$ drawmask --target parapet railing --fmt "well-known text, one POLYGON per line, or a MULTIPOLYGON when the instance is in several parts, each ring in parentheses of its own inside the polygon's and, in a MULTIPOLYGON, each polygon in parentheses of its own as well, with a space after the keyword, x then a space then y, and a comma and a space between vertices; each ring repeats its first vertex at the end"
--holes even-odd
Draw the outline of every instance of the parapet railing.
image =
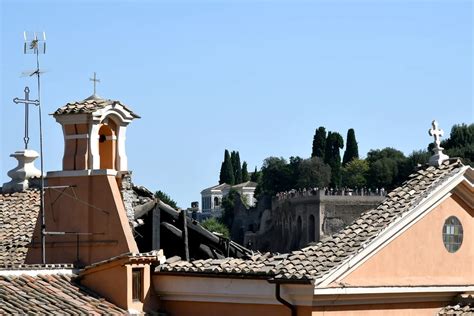
POLYGON ((291 190, 277 193, 274 198, 277 200, 284 200, 302 197, 317 196, 385 196, 387 193, 384 188, 378 188, 374 189, 368 188, 329 188, 326 187, 322 188, 305 188, 296 190, 296 189, 291 190))

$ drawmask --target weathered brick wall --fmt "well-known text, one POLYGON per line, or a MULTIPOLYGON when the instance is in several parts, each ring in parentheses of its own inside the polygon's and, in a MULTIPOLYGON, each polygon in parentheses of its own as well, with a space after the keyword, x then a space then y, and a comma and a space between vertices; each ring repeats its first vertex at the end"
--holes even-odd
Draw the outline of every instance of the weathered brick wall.
POLYGON ((301 196, 282 200, 274 199, 259 202, 256 207, 247 209, 242 205, 236 205, 234 221, 231 231, 232 239, 254 250, 278 252, 286 252, 306 246, 309 242, 316 242, 328 235, 335 233, 353 221, 364 211, 377 206, 385 198, 381 196, 329 196, 321 194, 306 196, 301 196))

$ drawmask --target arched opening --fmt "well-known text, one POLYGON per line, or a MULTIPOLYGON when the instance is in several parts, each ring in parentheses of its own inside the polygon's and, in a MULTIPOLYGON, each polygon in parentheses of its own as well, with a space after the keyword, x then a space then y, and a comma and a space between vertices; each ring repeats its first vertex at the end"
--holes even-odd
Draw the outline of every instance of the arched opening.
POLYGON ((110 120, 106 120, 108 121, 102 125, 99 130, 99 145, 100 165, 100 169, 116 169, 116 126, 114 122, 110 120))
POLYGON ((309 217, 308 224, 308 242, 312 242, 316 240, 315 231, 315 219, 314 215, 311 214, 309 217))
POLYGON ((219 207, 220 205, 220 201, 218 197, 214 197, 214 207, 219 207))

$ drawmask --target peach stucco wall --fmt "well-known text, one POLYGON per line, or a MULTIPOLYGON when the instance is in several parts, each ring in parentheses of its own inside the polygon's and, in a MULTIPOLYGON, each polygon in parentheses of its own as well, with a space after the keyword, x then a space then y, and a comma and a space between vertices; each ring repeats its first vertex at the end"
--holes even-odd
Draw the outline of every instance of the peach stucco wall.
POLYGON ((124 263, 127 259, 117 261, 83 271, 80 275, 80 283, 85 286, 93 290, 108 300, 126 310, 132 310, 140 312, 150 312, 158 309, 159 300, 154 293, 153 289, 150 282, 150 264, 144 264, 124 263), (132 268, 138 268, 143 269, 142 292, 140 301, 133 301, 132 296, 132 268))
POLYGON ((81 276, 80 283, 85 286, 93 290, 111 302, 124 309, 128 309, 128 302, 127 287, 128 289, 127 270, 125 266, 115 266, 107 269, 102 269, 94 273, 86 274, 81 276))
POLYGON ((64 135, 65 139, 65 148, 63 160, 63 170, 84 170, 88 168, 88 159, 89 151, 88 138, 83 137, 89 133, 89 124, 68 124, 63 126, 64 135), (77 136, 82 138, 76 138, 66 139, 67 136, 77 136))
MULTIPOLYGON (((71 185, 75 187, 65 189, 65 194, 61 195, 58 190, 45 190, 45 206, 46 230, 56 232, 69 232, 92 233, 94 235, 79 235, 79 261, 85 265, 104 260, 128 252, 139 252, 130 228, 117 182, 114 176, 98 175, 96 176, 84 176, 48 178, 48 186, 71 185)), ((46 263, 72 263, 77 261, 77 242, 76 235, 69 234, 56 236, 46 236, 46 263)), ((27 258, 28 263, 40 263, 39 221, 36 226, 33 243, 33 248, 30 248, 27 258)))
MULTIPOLYGON (((161 308, 165 310, 168 316, 244 316, 264 316, 268 315, 275 316, 290 316, 291 314, 290 310, 283 305, 251 304, 221 303, 196 302, 182 301, 162 301, 161 308)), ((312 308, 308 307, 299 306, 297 310, 299 316, 311 316, 312 308)))
POLYGON ((419 221, 391 242, 342 280, 346 286, 404 285, 463 285, 474 284, 474 210, 456 196, 448 198, 419 221), (461 221, 464 231, 463 243, 458 251, 450 254, 444 247, 442 236, 442 229, 445 221, 448 217, 454 215, 461 221))
POLYGON ((365 305, 343 306, 315 307, 313 309, 312 316, 381 316, 379 315, 388 316, 432 316, 437 314, 437 312, 447 303, 433 302, 423 302, 421 303, 388 304, 365 305))

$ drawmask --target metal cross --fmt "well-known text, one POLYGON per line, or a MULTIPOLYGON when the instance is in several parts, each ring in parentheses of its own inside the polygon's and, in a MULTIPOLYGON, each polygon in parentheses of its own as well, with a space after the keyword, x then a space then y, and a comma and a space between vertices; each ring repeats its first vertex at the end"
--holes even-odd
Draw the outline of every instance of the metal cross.
POLYGON ((89 80, 94 82, 94 96, 96 93, 96 83, 101 81, 99 80, 101 79, 96 79, 96 72, 94 72, 94 77, 89 79, 89 80))
POLYGON ((438 124, 439 123, 435 120, 433 120, 432 123, 432 127, 429 131, 429 135, 434 137, 434 139, 436 147, 440 147, 440 137, 443 136, 444 132, 442 129, 439 129, 438 124))
POLYGON ((28 86, 26 86, 24 90, 25 94, 25 98, 24 99, 14 98, 13 101, 16 104, 23 103, 25 106, 25 134, 24 138, 25 148, 26 150, 28 147, 29 137, 29 133, 28 129, 29 125, 29 105, 32 104, 37 106, 40 104, 39 100, 30 100, 29 97, 30 90, 28 86))

